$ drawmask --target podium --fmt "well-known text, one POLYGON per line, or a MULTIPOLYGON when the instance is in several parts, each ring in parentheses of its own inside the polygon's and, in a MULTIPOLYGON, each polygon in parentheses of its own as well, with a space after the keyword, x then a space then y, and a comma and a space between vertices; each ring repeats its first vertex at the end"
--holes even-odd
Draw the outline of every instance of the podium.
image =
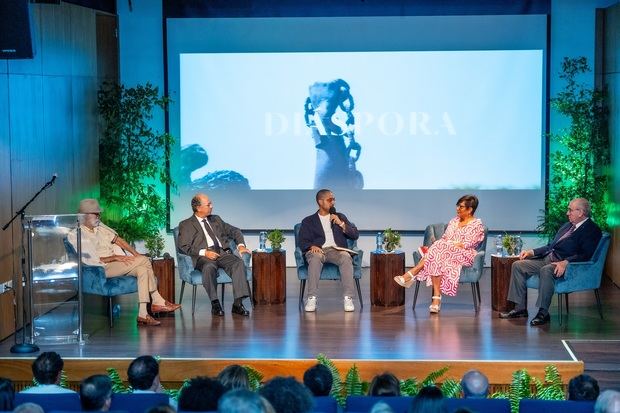
POLYGON ((84 343, 85 339, 82 329, 83 307, 82 292, 81 236, 78 220, 81 214, 69 215, 26 215, 24 225, 26 240, 27 275, 25 281, 25 291, 28 295, 27 307, 25 312, 28 319, 24 320, 24 328, 30 327, 29 336, 30 344, 55 344, 84 343), (70 254, 67 247, 67 235, 72 231, 77 231, 77 254, 70 254))

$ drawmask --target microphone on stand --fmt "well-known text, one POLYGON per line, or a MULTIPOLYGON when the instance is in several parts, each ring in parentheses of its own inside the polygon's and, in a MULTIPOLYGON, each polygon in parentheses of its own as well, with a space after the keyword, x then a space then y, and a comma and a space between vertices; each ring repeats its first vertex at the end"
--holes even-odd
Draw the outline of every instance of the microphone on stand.
POLYGON ((55 172, 52 177, 51 182, 50 180, 50 184, 53 184, 56 179, 57 179, 58 175, 59 174, 55 172))

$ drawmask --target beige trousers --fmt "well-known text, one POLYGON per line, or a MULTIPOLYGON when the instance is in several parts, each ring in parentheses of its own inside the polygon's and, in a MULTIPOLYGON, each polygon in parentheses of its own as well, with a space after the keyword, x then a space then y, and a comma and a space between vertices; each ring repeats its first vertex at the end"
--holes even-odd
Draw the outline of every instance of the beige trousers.
POLYGON ((139 256, 130 262, 123 262, 115 261, 105 264, 105 273, 107 278, 109 278, 126 275, 137 277, 138 294, 140 303, 148 303, 152 300, 149 294, 157 290, 157 280, 155 276, 149 259, 144 256, 139 256))

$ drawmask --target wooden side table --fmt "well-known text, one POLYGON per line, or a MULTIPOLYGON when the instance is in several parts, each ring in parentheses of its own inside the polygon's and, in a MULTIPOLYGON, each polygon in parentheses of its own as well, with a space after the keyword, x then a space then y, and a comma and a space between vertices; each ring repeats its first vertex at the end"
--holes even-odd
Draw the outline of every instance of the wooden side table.
POLYGON ((491 272, 492 294, 492 309, 495 311, 509 311, 514 307, 513 303, 507 301, 509 287, 511 275, 511 269, 512 263, 520 259, 516 256, 509 256, 505 257, 494 255, 491 256, 491 272))
POLYGON ((405 271, 405 255, 403 252, 395 253, 379 253, 371 252, 370 265, 370 285, 371 305, 384 306, 400 306, 405 304, 405 289, 394 282, 393 277, 398 275, 402 275, 405 271))
POLYGON ((158 290, 163 298, 171 303, 175 303, 175 268, 174 259, 170 257, 168 258, 156 258, 151 261, 154 273, 158 281, 158 290))
POLYGON ((253 251, 252 256, 252 286, 253 300, 255 304, 283 304, 286 300, 286 255, 284 250, 267 252, 259 251, 253 251))

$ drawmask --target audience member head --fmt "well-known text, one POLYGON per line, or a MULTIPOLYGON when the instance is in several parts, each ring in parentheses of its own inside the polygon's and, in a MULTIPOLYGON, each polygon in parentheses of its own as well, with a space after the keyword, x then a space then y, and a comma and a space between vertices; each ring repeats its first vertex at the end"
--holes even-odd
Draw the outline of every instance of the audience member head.
POLYGON ((112 391, 112 383, 110 378, 106 375, 93 375, 83 380, 80 385, 80 400, 83 411, 108 411, 111 403, 112 391))
POLYGON ((394 375, 390 373, 383 373, 385 374, 378 375, 373 378, 369 386, 368 393, 369 396, 400 396, 400 387, 398 379, 394 375))
POLYGON ((258 394, 247 389, 234 389, 227 392, 220 398, 217 411, 220 413, 264 413, 263 403, 260 396, 258 394))
POLYGON ((452 413, 474 413, 473 411, 466 407, 460 407, 453 411, 455 412, 452 413))
POLYGON ((594 408, 594 413, 620 413, 620 392, 613 390, 606 390, 601 392, 596 401, 594 408))
POLYGON ((479 371, 474 369, 475 370, 470 370, 464 374, 461 381, 461 385, 463 392, 463 396, 466 398, 486 398, 488 394, 489 384, 487 377, 479 371))
POLYGON ((225 368, 218 374, 217 378, 227 391, 237 389, 249 389, 250 386, 248 374, 245 368, 239 365, 230 365, 225 368))
POLYGON ((13 384, 10 379, 0 377, 0 411, 12 411, 14 407, 14 393, 15 395, 13 384))
POLYGON ((58 353, 54 352, 44 352, 38 356, 36 360, 33 362, 32 367, 33 376, 39 384, 45 385, 50 384, 58 384, 60 378, 60 374, 64 366, 64 362, 58 353))
POLYGON ((154 391, 160 386, 159 377, 159 365, 155 358, 149 355, 145 355, 137 358, 132 361, 128 368, 127 374, 128 376, 128 381, 134 390, 150 390, 154 391))
POLYGON ((471 214, 473 215, 475 212, 479 204, 479 202, 478 198, 474 195, 468 194, 470 195, 465 195, 459 198, 456 204, 457 206, 460 204, 464 205, 467 208, 472 208, 471 214))
POLYGON ((423 387, 413 401, 409 411, 411 413, 447 413, 447 410, 444 404, 443 395, 440 389, 433 385, 423 387))
POLYGON ((568 399, 574 401, 592 401, 596 400, 599 394, 599 388, 597 380, 590 376, 585 374, 581 374, 572 378, 569 382, 568 389, 568 399))
POLYGON ((380 401, 376 403, 375 403, 370 411, 370 413, 394 413, 394 411, 387 403, 380 401))
POLYGON ((322 364, 316 364, 304 372, 303 381, 304 385, 311 391, 314 396, 326 396, 330 395, 333 382, 333 378, 330 369, 322 364))
POLYGON ((164 405, 163 404, 161 405, 155 406, 147 410, 146 413, 177 413, 175 409, 169 405, 168 404, 164 405))
POLYGON ((264 397, 260 395, 259 396, 261 400, 261 403, 263 407, 264 413, 276 413, 275 409, 274 408, 270 402, 264 397))
POLYGON ((277 413, 308 413, 312 411, 313 407, 312 395, 307 388, 292 377, 275 377, 267 382, 258 392, 269 401, 277 413))
POLYGON ((16 407, 13 411, 13 413, 44 413, 44 412, 43 408, 39 405, 34 403, 28 402, 27 403, 23 403, 16 407))
POLYGON ((213 411, 217 410, 219 398, 225 393, 225 388, 218 380, 206 377, 197 377, 190 380, 188 384, 181 391, 178 404, 178 410, 185 411, 213 411))

